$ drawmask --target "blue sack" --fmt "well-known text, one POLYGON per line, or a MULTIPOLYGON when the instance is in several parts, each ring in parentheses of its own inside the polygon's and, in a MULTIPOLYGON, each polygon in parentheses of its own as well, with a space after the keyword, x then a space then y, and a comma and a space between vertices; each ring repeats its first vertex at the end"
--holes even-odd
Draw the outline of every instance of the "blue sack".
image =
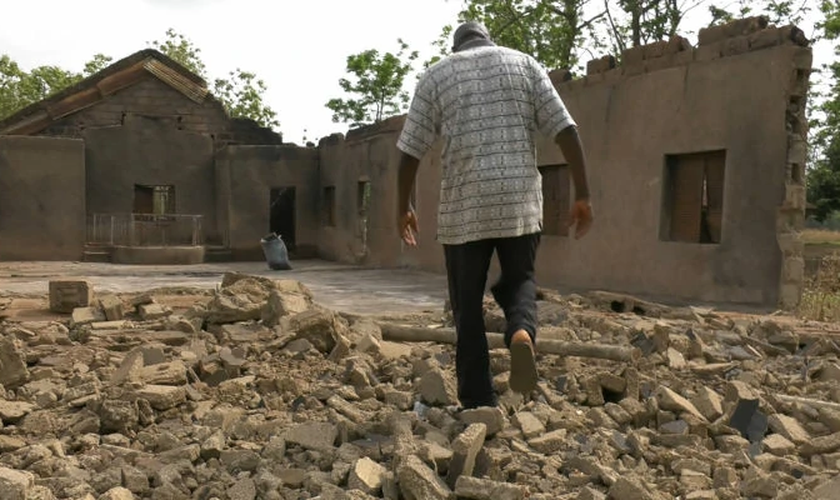
POLYGON ((273 270, 291 270, 292 268, 289 262, 288 253, 286 246, 281 237, 275 233, 271 233, 261 239, 261 245, 269 268, 273 270))

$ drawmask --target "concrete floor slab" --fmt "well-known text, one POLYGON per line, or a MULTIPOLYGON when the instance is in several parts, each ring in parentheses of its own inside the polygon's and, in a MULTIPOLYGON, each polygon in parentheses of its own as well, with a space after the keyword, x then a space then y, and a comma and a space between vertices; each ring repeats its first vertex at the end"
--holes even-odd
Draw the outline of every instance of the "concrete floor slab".
POLYGON ((48 293, 48 281, 62 277, 83 277, 93 284, 95 290, 122 293, 136 292, 161 287, 192 287, 210 289, 219 284, 224 272, 237 272, 280 279, 296 279, 308 286, 314 294, 316 301, 332 309, 358 314, 398 314, 427 311, 441 311, 446 297, 446 277, 441 275, 402 269, 368 269, 317 260, 292 262, 294 269, 290 271, 272 271, 262 262, 210 263, 188 266, 151 266, 77 262, 0 262, 0 294, 29 294, 44 295, 48 293))

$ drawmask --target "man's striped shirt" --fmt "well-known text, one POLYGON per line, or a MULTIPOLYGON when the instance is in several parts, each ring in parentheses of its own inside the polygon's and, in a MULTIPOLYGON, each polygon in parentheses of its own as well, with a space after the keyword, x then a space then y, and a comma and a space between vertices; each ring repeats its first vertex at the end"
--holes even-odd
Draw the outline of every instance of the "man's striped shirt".
POLYGON ((491 46, 472 49, 453 54, 430 67, 419 80, 397 147, 403 152, 421 160, 438 136, 443 136, 441 185, 437 237, 441 244, 459 244, 482 239, 512 237, 539 232, 542 227, 542 178, 537 168, 535 134, 540 133, 552 138, 563 129, 575 123, 550 80, 547 72, 533 57, 508 48, 491 46))

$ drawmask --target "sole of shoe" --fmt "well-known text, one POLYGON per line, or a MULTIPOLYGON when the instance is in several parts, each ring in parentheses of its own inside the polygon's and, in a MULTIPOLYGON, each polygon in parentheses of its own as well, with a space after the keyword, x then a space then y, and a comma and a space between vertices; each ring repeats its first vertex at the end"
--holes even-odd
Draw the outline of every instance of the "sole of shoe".
POLYGON ((511 362, 510 388, 515 392, 522 394, 528 394, 536 388, 538 380, 538 375, 534 353, 530 344, 526 342, 512 343, 510 348, 511 362))

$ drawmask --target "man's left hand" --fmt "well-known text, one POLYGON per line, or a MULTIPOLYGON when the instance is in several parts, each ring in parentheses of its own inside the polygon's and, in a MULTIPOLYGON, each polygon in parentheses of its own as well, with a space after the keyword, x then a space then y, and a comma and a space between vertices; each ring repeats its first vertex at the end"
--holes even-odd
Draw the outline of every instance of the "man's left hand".
POLYGON ((408 245, 413 247, 418 245, 417 244, 415 235, 419 232, 417 218, 413 210, 409 210, 398 215, 398 228, 401 239, 408 245))

